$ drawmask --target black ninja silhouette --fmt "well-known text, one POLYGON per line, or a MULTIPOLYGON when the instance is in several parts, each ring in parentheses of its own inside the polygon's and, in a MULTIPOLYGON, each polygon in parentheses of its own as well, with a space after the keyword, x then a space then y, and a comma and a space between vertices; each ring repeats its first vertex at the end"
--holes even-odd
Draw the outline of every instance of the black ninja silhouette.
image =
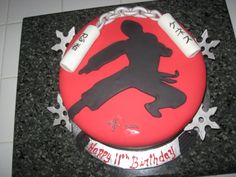
POLYGON ((167 108, 176 108, 183 104, 186 100, 185 94, 179 90, 165 83, 177 83, 173 78, 178 77, 179 73, 176 69, 175 74, 173 74, 158 72, 158 68, 160 60, 160 56, 170 57, 172 53, 172 50, 166 47, 158 41, 156 36, 150 33, 144 33, 140 24, 134 21, 126 20, 121 24, 121 29, 124 34, 129 37, 127 40, 123 40, 112 44, 96 54, 91 58, 86 66, 79 71, 79 74, 88 73, 92 71, 97 70, 106 64, 116 59, 121 55, 126 54, 129 61, 129 65, 118 72, 98 82, 91 88, 82 95, 81 99, 74 104, 68 111, 69 116, 71 119, 85 107, 87 106, 92 110, 96 110, 107 101, 117 94, 129 88, 135 88, 144 93, 152 96, 156 99, 153 102, 144 104, 146 109, 153 117, 162 117, 158 109, 167 108))

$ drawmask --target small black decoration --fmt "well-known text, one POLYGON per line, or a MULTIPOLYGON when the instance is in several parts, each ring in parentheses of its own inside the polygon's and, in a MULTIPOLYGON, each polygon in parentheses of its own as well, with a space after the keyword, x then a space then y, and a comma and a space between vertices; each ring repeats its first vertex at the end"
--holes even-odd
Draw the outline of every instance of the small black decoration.
POLYGON ((144 104, 146 109, 153 117, 162 117, 158 109, 167 108, 176 108, 183 104, 186 100, 186 95, 181 91, 165 83, 176 83, 177 81, 173 79, 179 77, 179 73, 176 69, 175 74, 173 74, 158 72, 158 68, 160 60, 160 56, 169 57, 172 55, 172 50, 166 47, 158 41, 157 37, 150 33, 144 33, 140 24, 136 22, 128 20, 126 20, 121 24, 121 29, 124 34, 129 37, 127 40, 123 40, 112 44, 96 54, 91 58, 86 66, 79 71, 79 74, 88 73, 92 71, 97 70, 104 65, 116 59, 120 56, 126 54, 129 61, 129 65, 117 73, 98 82, 91 88, 89 90, 82 94, 82 98, 78 101, 68 110, 69 116, 71 119, 85 107, 87 106, 92 110, 96 110, 107 101, 117 94, 129 88, 136 88, 142 92, 151 95, 156 99, 153 102, 144 104))

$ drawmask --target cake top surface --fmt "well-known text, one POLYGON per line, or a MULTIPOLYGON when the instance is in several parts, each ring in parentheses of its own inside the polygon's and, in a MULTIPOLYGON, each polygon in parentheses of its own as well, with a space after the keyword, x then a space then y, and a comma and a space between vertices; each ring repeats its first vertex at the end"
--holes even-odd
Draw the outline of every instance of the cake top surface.
MULTIPOLYGON (((147 18, 125 17, 121 17, 103 27, 98 38, 88 52, 75 72, 71 73, 61 69, 59 79, 60 92, 65 106, 76 124, 86 133, 93 138, 105 144, 120 147, 144 147, 162 144, 177 136, 192 119, 197 111, 202 101, 205 92, 206 82, 206 74, 204 61, 201 52, 192 58, 187 58, 155 21, 147 18)), ((69 45, 68 50, 78 40, 84 29, 78 32, 69 45)), ((97 18, 88 24, 91 25, 96 24, 97 18)))

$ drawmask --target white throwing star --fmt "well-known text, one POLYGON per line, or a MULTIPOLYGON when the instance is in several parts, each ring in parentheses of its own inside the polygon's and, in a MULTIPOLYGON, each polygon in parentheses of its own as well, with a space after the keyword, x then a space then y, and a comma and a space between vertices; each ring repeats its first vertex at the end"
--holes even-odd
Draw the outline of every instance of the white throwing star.
POLYGON ((208 43, 207 40, 208 36, 208 32, 207 29, 206 29, 201 36, 202 37, 202 41, 197 43, 199 44, 198 45, 203 48, 202 55, 206 55, 207 57, 211 59, 215 59, 215 58, 214 54, 210 51, 211 48, 215 48, 220 42, 220 40, 212 40, 212 41, 208 43))
POLYGON ((206 133, 205 128, 206 126, 210 126, 213 129, 220 129, 219 125, 215 122, 214 122, 209 119, 211 115, 214 115, 217 109, 217 107, 209 108, 209 109, 206 113, 203 109, 203 105, 202 103, 197 113, 194 117, 191 123, 190 123, 183 129, 186 131, 194 129, 197 130, 198 133, 202 141, 203 139, 204 141, 206 133))
POLYGON ((68 43, 72 40, 74 35, 75 35, 75 27, 72 27, 68 33, 68 35, 66 36, 63 35, 63 33, 57 30, 56 31, 56 36, 61 40, 60 43, 57 44, 52 47, 51 49, 56 51, 61 50, 62 52, 61 58, 62 58, 64 54, 68 43))
POLYGON ((59 103, 59 108, 53 107, 55 106, 49 107, 46 108, 52 113, 54 113, 58 114, 59 117, 54 120, 53 125, 54 126, 63 124, 62 123, 62 121, 65 121, 65 126, 71 133, 72 129, 72 125, 70 121, 69 120, 69 119, 66 109, 63 104, 62 99, 60 95, 61 94, 58 94, 57 99, 58 105, 59 103))

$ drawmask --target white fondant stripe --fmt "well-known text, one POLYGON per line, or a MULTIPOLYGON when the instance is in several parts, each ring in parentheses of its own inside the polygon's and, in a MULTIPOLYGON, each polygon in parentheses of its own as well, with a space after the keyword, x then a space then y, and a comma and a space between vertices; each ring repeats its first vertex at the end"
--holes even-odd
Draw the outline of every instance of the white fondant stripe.
POLYGON ((177 158, 181 154, 180 150, 179 141, 178 137, 174 139, 174 140, 167 144, 156 148, 144 150, 123 150, 110 147, 103 144, 92 139, 91 138, 89 142, 85 149, 93 156, 106 164, 113 166, 122 168, 127 169, 140 169, 159 166, 177 158))

